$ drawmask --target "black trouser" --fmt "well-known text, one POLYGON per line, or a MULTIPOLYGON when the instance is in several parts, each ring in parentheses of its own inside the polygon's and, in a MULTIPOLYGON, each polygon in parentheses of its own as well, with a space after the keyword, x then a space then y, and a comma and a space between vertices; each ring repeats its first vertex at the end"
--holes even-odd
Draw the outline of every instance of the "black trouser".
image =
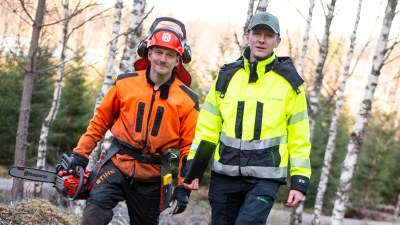
POLYGON ((146 180, 135 180, 127 179, 115 166, 110 159, 96 176, 95 181, 90 193, 90 196, 87 200, 87 205, 83 213, 81 225, 92 225, 108 224, 112 219, 113 213, 112 209, 121 201, 126 200, 131 225, 157 225, 159 221, 160 209, 159 210, 160 198, 160 179, 146 180))
POLYGON ((242 225, 246 224, 257 225, 265 225, 269 214, 274 203, 277 198, 277 193, 280 185, 275 182, 263 179, 251 179, 227 176, 212 172, 209 191, 209 199, 212 211, 212 225, 242 225))

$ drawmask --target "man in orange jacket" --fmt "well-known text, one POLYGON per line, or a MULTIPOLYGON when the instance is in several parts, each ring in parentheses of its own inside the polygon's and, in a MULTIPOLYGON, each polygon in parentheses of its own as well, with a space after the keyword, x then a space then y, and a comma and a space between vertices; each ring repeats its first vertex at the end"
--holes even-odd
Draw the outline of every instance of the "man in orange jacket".
POLYGON ((109 129, 114 136, 111 147, 107 150, 106 155, 113 150, 112 157, 104 164, 96 175, 83 215, 81 224, 107 224, 112 220, 113 214, 112 209, 121 201, 126 201, 131 224, 142 225, 158 224, 160 212, 161 162, 170 149, 179 149, 178 184, 174 191, 174 199, 178 203, 172 210, 173 214, 181 213, 186 209, 190 193, 183 185, 183 178, 180 172, 185 163, 193 138, 199 110, 199 97, 189 88, 190 82, 190 74, 183 72, 182 62, 188 63, 190 59, 190 49, 186 42, 186 32, 183 24, 176 20, 168 17, 163 17, 153 23, 147 38, 139 44, 138 54, 150 64, 146 69, 130 73, 120 74, 113 85, 103 99, 89 125, 86 132, 81 137, 71 156, 72 160, 72 169, 79 167, 86 168, 90 154, 109 129), (162 19, 177 23, 183 31, 171 26, 155 27, 162 19))

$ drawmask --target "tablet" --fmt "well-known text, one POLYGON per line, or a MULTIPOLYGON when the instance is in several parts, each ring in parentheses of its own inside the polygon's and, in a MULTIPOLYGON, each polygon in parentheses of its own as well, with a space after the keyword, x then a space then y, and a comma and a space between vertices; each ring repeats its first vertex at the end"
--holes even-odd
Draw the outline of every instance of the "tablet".
POLYGON ((199 145, 188 172, 186 176, 185 175, 184 183, 190 184, 194 179, 199 178, 199 180, 202 178, 206 170, 210 160, 212 158, 214 151, 217 145, 213 143, 208 141, 202 140, 199 145))

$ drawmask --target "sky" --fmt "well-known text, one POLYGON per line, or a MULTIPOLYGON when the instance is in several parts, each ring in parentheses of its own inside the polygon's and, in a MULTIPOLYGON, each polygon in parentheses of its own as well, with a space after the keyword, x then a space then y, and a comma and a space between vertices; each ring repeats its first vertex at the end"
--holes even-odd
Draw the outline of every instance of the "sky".
MULTIPOLYGON (((171 14, 178 19, 183 21, 199 19, 208 22, 223 21, 227 21, 244 25, 246 18, 248 7, 248 0, 147 0, 147 8, 154 6, 153 15, 158 16, 165 16, 171 14)), ((299 15, 298 9, 305 16, 308 14, 309 0, 270 0, 267 11, 276 15, 279 19, 281 27, 281 31, 299 29, 305 29, 306 23, 304 19, 299 15)), ((371 34, 376 34, 380 32, 381 26, 381 20, 376 21, 378 17, 383 15, 386 5, 384 0, 368 0, 363 2, 363 9, 359 26, 358 35, 361 41, 367 40, 371 34)), ((358 0, 343 0, 337 2, 336 9, 335 18, 332 23, 331 32, 340 35, 350 36, 354 26, 354 21, 357 8, 358 0)), ((320 1, 315 1, 314 17, 312 24, 312 30, 320 39, 325 23, 324 16, 320 1)))

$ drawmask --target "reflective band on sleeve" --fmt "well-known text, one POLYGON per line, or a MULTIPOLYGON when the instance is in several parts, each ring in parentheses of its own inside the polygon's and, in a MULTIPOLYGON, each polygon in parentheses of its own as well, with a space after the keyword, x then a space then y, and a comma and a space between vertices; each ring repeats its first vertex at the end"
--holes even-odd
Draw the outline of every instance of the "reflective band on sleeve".
POLYGON ((309 159, 295 158, 291 158, 291 166, 293 167, 304 168, 311 169, 310 162, 310 160, 309 159))
POLYGON ((203 103, 202 110, 205 110, 216 116, 220 117, 220 114, 218 108, 210 103, 211 102, 206 101, 203 103))
POLYGON ((292 125, 297 123, 303 120, 308 120, 308 115, 306 110, 302 111, 298 113, 291 116, 288 121, 288 125, 292 125))

